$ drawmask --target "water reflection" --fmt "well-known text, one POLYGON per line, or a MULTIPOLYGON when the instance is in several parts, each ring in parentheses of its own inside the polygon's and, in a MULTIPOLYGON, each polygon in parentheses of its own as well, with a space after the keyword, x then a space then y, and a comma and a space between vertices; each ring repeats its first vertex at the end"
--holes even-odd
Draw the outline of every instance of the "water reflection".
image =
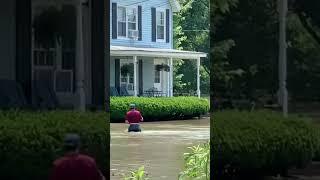
POLYGON ((172 121, 164 122, 142 123, 142 133, 127 133, 127 125, 123 124, 111 124, 111 180, 117 180, 121 179, 123 173, 128 173, 130 169, 135 169, 143 165, 144 165, 147 172, 153 180, 162 179, 166 179, 175 180, 177 177, 183 166, 183 154, 188 146, 205 142, 209 139, 209 119, 203 119, 199 120, 172 121))

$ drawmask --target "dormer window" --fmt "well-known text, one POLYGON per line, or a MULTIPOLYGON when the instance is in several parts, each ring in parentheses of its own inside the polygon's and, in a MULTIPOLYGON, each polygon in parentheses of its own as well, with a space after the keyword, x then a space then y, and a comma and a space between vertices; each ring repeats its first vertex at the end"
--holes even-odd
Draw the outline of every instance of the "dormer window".
POLYGON ((119 37, 128 38, 132 38, 136 36, 137 36, 137 8, 132 7, 128 7, 118 6, 118 35, 119 37))
POLYGON ((157 40, 164 41, 165 39, 165 12, 163 11, 157 11, 156 16, 156 25, 157 29, 156 30, 157 40))

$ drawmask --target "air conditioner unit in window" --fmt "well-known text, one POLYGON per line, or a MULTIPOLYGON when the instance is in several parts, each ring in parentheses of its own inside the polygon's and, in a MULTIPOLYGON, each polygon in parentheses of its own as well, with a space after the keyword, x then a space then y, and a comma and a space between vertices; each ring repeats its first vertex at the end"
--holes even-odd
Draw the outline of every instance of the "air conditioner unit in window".
POLYGON ((129 30, 128 33, 128 37, 131 39, 137 40, 139 35, 138 31, 136 30, 129 30))

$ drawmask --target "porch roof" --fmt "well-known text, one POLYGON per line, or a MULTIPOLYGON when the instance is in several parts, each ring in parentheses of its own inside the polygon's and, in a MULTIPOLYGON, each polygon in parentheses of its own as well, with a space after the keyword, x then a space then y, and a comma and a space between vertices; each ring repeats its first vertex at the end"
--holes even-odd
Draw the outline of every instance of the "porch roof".
POLYGON ((152 57, 163 57, 168 58, 187 59, 197 59, 203 57, 207 57, 207 54, 202 52, 186 51, 179 50, 173 49, 150 48, 139 48, 135 47, 117 46, 110 46, 110 55, 113 56, 133 56, 152 57))

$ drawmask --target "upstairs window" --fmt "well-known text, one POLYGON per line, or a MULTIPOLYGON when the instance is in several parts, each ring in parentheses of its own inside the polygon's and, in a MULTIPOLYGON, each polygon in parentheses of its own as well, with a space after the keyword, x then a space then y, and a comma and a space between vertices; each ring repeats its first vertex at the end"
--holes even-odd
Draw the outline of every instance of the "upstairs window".
POLYGON ((135 8, 128 8, 128 28, 129 32, 131 30, 137 30, 137 9, 135 8))
POLYGON ((156 32, 157 30, 156 36, 157 34, 157 40, 165 40, 165 12, 163 11, 157 11, 156 16, 156 23, 157 27, 156 32))
POLYGON ((118 36, 121 37, 126 37, 127 35, 127 23, 126 8, 124 7, 119 6, 118 9, 118 19, 117 17, 118 21, 118 36))
POLYGON ((118 36, 121 37, 125 38, 129 38, 136 35, 133 31, 137 31, 138 26, 137 23, 137 8, 129 7, 118 6, 118 36))

